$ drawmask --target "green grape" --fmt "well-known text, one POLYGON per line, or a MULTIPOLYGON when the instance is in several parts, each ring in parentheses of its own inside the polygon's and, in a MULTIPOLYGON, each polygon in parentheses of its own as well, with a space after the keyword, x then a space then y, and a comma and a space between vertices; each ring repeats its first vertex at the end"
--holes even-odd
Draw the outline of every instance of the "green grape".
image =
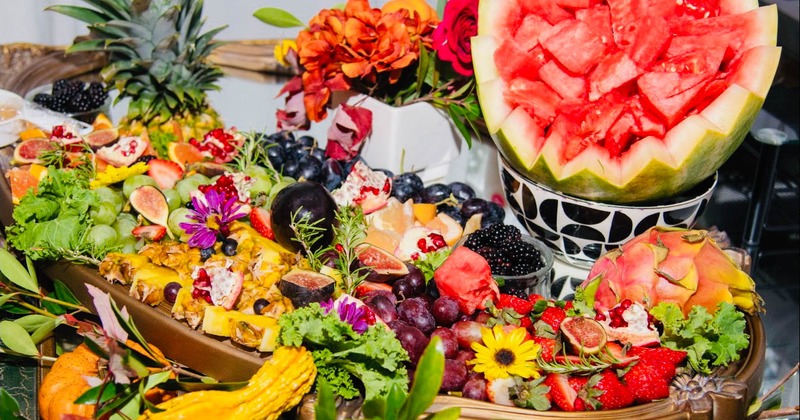
POLYGON ((135 237, 131 236, 115 243, 121 248, 116 252, 127 254, 136 254, 141 247, 140 243, 139 243, 135 237))
POLYGON ((200 173, 195 173, 191 175, 190 175, 183 179, 187 180, 192 179, 190 180, 195 180, 200 183, 197 185, 201 185, 208 184, 212 181, 206 176, 200 173))
POLYGON ((111 225, 116 219, 118 212, 114 204, 107 201, 101 201, 90 206, 89 214, 94 224, 99 225, 111 225))
POLYGON ((125 196, 121 192, 108 187, 100 187, 93 190, 98 194, 99 200, 101 202, 108 202, 113 204, 116 210, 116 213, 119 213, 122 209, 126 202, 125 196))
POLYGON ((270 190, 267 199, 266 205, 269 206, 274 198, 280 190, 289 185, 296 182, 295 178, 287 177, 282 177, 281 180, 274 184, 270 190))
POLYGON ((188 236, 185 231, 178 225, 183 222, 190 223, 194 223, 196 220, 189 219, 188 216, 192 211, 184 207, 181 207, 171 212, 168 218, 168 229, 178 238, 185 242, 188 241, 188 236))
POLYGON ((126 179, 123 183, 123 194, 127 200, 130 196, 131 192, 137 188, 146 185, 150 185, 155 187, 159 187, 158 186, 155 180, 149 176, 142 174, 138 174, 130 177, 126 179))
POLYGON ((109 249, 115 245, 117 241, 117 234, 114 228, 108 225, 102 224, 104 225, 96 225, 90 228, 84 241, 89 245, 91 249, 99 251, 104 251, 109 249))
POLYGON ((271 181, 268 177, 260 176, 251 177, 253 183, 250 188, 250 194, 251 198, 255 196, 260 193, 269 194, 273 185, 271 181))
POLYGON ((264 167, 256 165, 250 165, 242 172, 246 175, 252 178, 265 178, 270 179, 268 171, 264 167))
POLYGON ((132 230, 138 225, 137 221, 135 217, 129 213, 120 213, 117 217, 115 221, 112 226, 115 230, 117 234, 120 241, 127 238, 133 238, 132 230))
POLYGON ((162 191, 162 192, 166 199, 170 211, 174 211, 178 208, 182 207, 183 203, 180 193, 174 189, 166 189, 162 191))
POLYGON ((178 193, 182 202, 187 203, 191 201, 191 192, 197 190, 200 185, 205 185, 206 183, 199 179, 192 176, 184 179, 177 182, 174 188, 178 193))

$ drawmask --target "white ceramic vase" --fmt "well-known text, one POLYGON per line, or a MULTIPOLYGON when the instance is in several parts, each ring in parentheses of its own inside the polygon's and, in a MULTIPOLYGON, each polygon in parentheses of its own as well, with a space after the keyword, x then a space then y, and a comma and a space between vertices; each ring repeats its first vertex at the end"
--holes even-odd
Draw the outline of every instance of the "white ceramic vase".
POLYGON ((428 103, 418 103, 397 107, 391 106, 363 94, 348 93, 334 95, 334 104, 346 103, 351 106, 361 106, 372 111, 373 121, 371 134, 364 142, 360 154, 371 167, 387 169, 397 174, 404 172, 415 172, 427 183, 443 178, 449 169, 449 163, 458 157, 461 152, 464 141, 446 113, 428 103))

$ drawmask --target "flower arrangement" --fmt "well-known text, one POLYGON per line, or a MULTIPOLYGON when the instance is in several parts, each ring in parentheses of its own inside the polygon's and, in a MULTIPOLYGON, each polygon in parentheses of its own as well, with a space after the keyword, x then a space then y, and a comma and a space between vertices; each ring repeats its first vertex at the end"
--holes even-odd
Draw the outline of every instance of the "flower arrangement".
MULTIPOLYGON (((311 123, 323 121, 335 105, 334 93, 347 91, 358 92, 393 106, 427 102, 446 112, 461 135, 471 144, 471 134, 479 132, 475 123, 481 116, 475 91, 470 42, 471 37, 477 34, 477 0, 447 0, 439 5, 443 10, 443 18, 424 0, 390 0, 380 9, 371 7, 368 0, 348 0, 343 9, 324 9, 311 19, 307 26, 286 11, 274 8, 261 8, 253 14, 266 23, 281 27, 303 26, 296 39, 287 41, 276 48, 276 57, 299 74, 283 86, 281 94, 286 96, 286 108, 277 112, 279 130, 307 129, 311 123)), ((371 129, 371 112, 363 107, 343 105, 338 109, 328 134, 328 155, 339 159, 353 157, 371 129)))

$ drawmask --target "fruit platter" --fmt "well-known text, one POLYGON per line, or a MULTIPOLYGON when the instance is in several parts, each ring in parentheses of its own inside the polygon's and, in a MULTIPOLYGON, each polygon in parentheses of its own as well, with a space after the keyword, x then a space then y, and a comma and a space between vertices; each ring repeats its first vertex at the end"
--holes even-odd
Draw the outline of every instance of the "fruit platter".
MULTIPOLYGON (((503 199, 483 197, 464 181, 424 183, 418 174, 374 168, 357 153, 343 153, 342 133, 358 135, 359 118, 336 119, 339 131, 325 140, 285 126, 271 132, 246 132, 227 125, 204 96, 222 73, 206 61, 216 29, 201 34, 201 3, 185 0, 173 9, 149 2, 146 12, 129 13, 116 2, 91 1, 92 8, 53 5, 53 10, 87 22, 100 38, 80 41, 70 48, 78 52, 140 42, 144 30, 154 39, 179 38, 177 43, 148 42, 157 49, 196 45, 186 51, 148 51, 148 56, 185 57, 152 69, 135 48, 114 48, 91 96, 103 103, 99 89, 113 89, 128 102, 125 115, 115 122, 101 111, 85 124, 65 116, 56 122, 22 118, 14 143, 0 150, 2 219, 9 248, 0 250, 3 307, 11 316, 0 323, 3 352, 43 359, 36 347, 60 325, 73 327, 84 342, 57 357, 38 394, 42 418, 184 418, 188 417, 261 418, 330 416, 419 418, 423 414, 443 418, 744 418, 761 385, 764 357, 763 302, 751 277, 704 230, 655 225, 598 258, 569 301, 548 294, 553 267, 552 250, 507 215, 503 199), (79 359, 87 363, 66 394, 58 378, 79 359), (43 272, 52 284, 39 288, 36 271, 43 272)), ((764 98, 776 64, 773 10, 738 0, 672 3, 650 18, 676 42, 671 47, 635 28, 634 2, 564 1, 507 1, 473 3, 473 50, 477 91, 487 128, 500 153, 520 172, 563 192, 581 188, 588 197, 637 202, 646 183, 648 200, 675 193, 709 176, 737 146, 764 98), (539 39, 537 74, 522 74, 519 62, 498 73, 493 56, 518 46, 502 34, 510 25, 517 39, 539 39), (681 137, 691 155, 681 164, 653 142, 681 137), (667 169, 694 177, 656 184, 647 172, 667 169), (579 53, 566 46, 583 36, 602 44, 579 53), (672 92, 657 91, 657 73, 671 73, 672 92), (624 25, 591 27, 590 22, 620 23, 620 9, 631 15, 624 25), (599 180, 596 161, 612 170, 616 178, 599 180), (688 23, 696 32, 671 33, 669 28, 688 23), (765 64, 761 73, 753 75, 753 59, 765 64), (573 117, 587 122, 579 128, 569 124, 573 117), (719 45, 704 45, 721 32, 719 45), (614 114, 612 122, 590 117, 614 114), (727 121, 714 120, 728 110, 727 121)), ((367 15, 410 23, 436 12, 415 0, 394 0, 389 8, 371 9, 366 1, 350 0, 340 16, 368 20, 367 15)), ((50 88, 54 98, 73 82, 56 79, 50 88)), ((64 101, 51 99, 24 104, 34 108, 64 101)), ((642 8, 662 5, 644 1, 642 8)))

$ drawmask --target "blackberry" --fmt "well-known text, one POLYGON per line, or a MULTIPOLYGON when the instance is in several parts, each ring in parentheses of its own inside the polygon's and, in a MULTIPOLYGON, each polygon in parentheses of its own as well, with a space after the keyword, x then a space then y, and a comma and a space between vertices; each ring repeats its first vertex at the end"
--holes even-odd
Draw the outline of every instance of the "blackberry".
POLYGON ((157 158, 156 156, 150 155, 143 155, 136 159, 135 163, 141 162, 148 163, 152 160, 157 158))
POLYGON ((521 232, 515 225, 495 224, 486 228, 480 229, 470 234, 466 242, 466 246, 471 249, 475 249, 484 246, 497 246, 502 243, 507 242, 517 242, 521 240, 521 232))
POLYGON ((528 295, 524 289, 516 287, 508 286, 504 286, 500 288, 501 293, 510 295, 515 296, 522 299, 528 300, 528 295))
POLYGON ((66 97, 71 96, 77 92, 82 91, 85 85, 84 82, 76 80, 77 81, 71 81, 67 79, 60 79, 53 83, 52 92, 53 96, 64 96, 66 97))
POLYGON ((33 101, 35 103, 41 106, 46 108, 50 108, 54 98, 52 95, 45 93, 39 93, 34 96, 33 101))

